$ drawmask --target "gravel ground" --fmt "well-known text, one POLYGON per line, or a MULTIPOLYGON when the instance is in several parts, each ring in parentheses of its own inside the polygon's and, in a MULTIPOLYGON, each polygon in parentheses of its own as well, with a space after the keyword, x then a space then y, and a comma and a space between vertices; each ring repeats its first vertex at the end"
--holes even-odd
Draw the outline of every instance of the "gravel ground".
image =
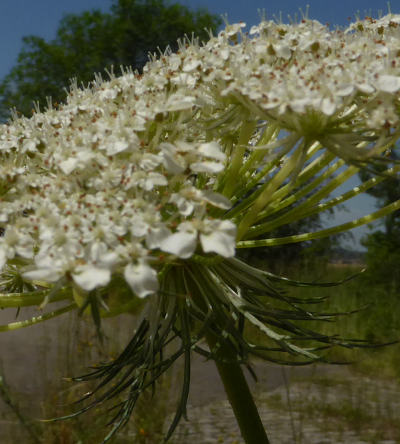
MULTIPOLYGON (((259 390, 257 397, 257 402, 261 418, 268 432, 269 440, 273 444, 400 444, 400 427, 399 423, 400 399, 400 388, 397 383, 385 381, 376 381, 369 378, 346 374, 329 375, 316 369, 316 379, 291 374, 294 380, 268 391, 259 390)), ((206 444, 244 444, 227 400, 219 400, 207 405, 189 407, 189 421, 181 423, 172 440, 173 444, 201 443, 206 444)))

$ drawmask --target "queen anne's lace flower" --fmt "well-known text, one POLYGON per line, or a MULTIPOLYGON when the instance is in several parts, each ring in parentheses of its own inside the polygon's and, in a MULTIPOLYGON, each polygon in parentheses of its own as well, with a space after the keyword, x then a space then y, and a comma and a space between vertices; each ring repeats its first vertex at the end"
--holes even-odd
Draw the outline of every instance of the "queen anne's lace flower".
MULTIPOLYGON (((256 125, 271 126, 290 132, 308 143, 318 141, 345 159, 361 158, 369 153, 347 135, 356 128, 359 134, 377 135, 381 147, 386 141, 383 131, 392 136, 399 119, 400 72, 399 49, 400 29, 398 16, 389 15, 379 20, 358 21, 345 30, 331 31, 316 21, 305 20, 296 26, 266 21, 250 29, 251 39, 242 34, 243 23, 229 26, 203 46, 192 44, 181 48, 178 54, 166 55, 149 63, 141 76, 128 72, 104 82, 98 77, 91 87, 83 90, 73 86, 65 104, 58 109, 51 108, 30 118, 18 118, 0 129, 1 181, 0 221, 6 233, 0 239, 0 266, 17 256, 24 259, 25 278, 52 281, 71 275, 74 284, 88 291, 108 284, 112 274, 122 272, 135 294, 145 296, 157 290, 156 275, 164 251, 166 263, 174 258, 189 259, 196 253, 214 253, 226 257, 234 256, 237 219, 223 220, 244 178, 233 178, 238 152, 242 163, 260 142, 263 132, 254 133, 256 125), (251 123, 249 132, 242 141, 239 131, 244 121, 251 123), (342 138, 339 146, 336 133, 342 138)), ((248 181, 257 174, 268 149, 244 171, 248 181)))

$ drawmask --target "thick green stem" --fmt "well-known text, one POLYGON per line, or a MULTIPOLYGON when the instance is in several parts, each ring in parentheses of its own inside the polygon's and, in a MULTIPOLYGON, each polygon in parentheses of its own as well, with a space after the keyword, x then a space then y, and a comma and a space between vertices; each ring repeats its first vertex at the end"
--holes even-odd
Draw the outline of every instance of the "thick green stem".
MULTIPOLYGON (((241 368, 233 352, 226 345, 222 344, 218 346, 217 357, 215 361, 219 374, 224 386, 227 396, 232 408, 239 426, 242 436, 246 444, 270 444, 266 432, 262 423, 256 406, 248 385, 241 368)), ((208 334, 206 337, 210 350, 214 350, 216 343, 216 338, 208 334)))

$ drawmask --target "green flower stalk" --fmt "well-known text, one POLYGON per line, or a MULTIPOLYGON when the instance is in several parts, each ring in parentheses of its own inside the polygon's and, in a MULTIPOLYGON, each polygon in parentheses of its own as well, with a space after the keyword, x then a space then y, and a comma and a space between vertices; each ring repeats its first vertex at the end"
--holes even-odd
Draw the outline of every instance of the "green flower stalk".
POLYGON ((244 23, 231 25, 201 46, 196 40, 181 42, 179 51, 152 57, 142 75, 125 68, 119 77, 110 72, 107 82, 99 76, 85 89, 73 84, 65 103, 41 112, 38 107, 32 118, 18 117, 0 128, 0 270, 0 307, 38 306, 45 312, 33 319, 0 326, 0 331, 24 327, 76 309, 90 312, 99 329, 101 318, 140 309, 142 321, 120 357, 75 380, 99 380, 97 387, 83 398, 84 406, 71 417, 125 392, 126 398, 117 407, 106 442, 128 421, 139 395, 178 360, 183 360, 184 372, 181 397, 165 440, 169 439, 185 411, 190 383, 190 357, 194 352, 215 360, 246 444, 269 442, 241 369, 250 366, 251 356, 282 364, 302 364, 327 360, 326 350, 333 346, 356 347, 363 343, 324 335, 305 327, 304 321, 329 320, 335 316, 307 310, 301 305, 322 300, 321 295, 306 300, 283 293, 282 285, 312 285, 292 281, 253 267, 236 257, 237 249, 287 244, 325 237, 364 224, 400 209, 400 200, 355 221, 328 229, 281 238, 270 237, 274 229, 332 208, 383 181, 398 176, 400 166, 391 164, 387 153, 395 149, 400 133, 400 16, 390 14, 378 20, 357 21, 344 30, 332 31, 314 20, 288 25, 264 20, 244 35, 244 23), (362 167, 374 173, 368 181, 332 200, 330 193, 357 174, 362 167), (244 334, 246 323, 257 327, 266 337, 262 344, 252 343, 244 334), (48 311, 48 305, 65 300, 65 306, 48 311))

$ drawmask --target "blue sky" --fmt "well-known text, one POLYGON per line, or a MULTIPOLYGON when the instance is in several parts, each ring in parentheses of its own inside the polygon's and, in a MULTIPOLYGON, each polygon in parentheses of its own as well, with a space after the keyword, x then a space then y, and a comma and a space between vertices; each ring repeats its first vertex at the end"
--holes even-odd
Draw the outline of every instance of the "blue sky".
MULTIPOLYGON (((67 13, 77 13, 90 9, 108 10, 113 0, 35 0, 31 1, 23 0, 0 0, 0 52, 2 56, 2 62, 0 66, 0 78, 7 74, 16 61, 17 55, 21 48, 21 40, 24 35, 38 35, 50 40, 54 36, 60 19, 67 13)), ((282 17, 286 21, 289 14, 293 16, 299 12, 299 8, 305 10, 308 3, 310 7, 310 17, 325 23, 344 25, 348 22, 348 17, 353 17, 359 11, 363 17, 365 12, 377 15, 380 10, 386 13, 387 9, 387 0, 337 0, 333 1, 327 0, 178 0, 179 3, 194 9, 205 7, 214 14, 227 15, 230 22, 245 21, 249 26, 259 21, 259 10, 265 9, 268 19, 274 15, 278 16, 282 11, 282 17)), ((400 7, 392 5, 392 12, 400 12, 400 7)))
MULTIPOLYGON (((2 62, 0 66, 0 78, 4 77, 16 62, 18 54, 22 46, 22 37, 26 35, 36 35, 48 39, 54 38, 60 20, 65 13, 78 13, 90 9, 99 9, 107 11, 113 0, 35 0, 31 1, 23 0, 0 0, 0 53, 2 57, 2 62)), ((306 10, 306 4, 310 5, 310 18, 316 19, 323 23, 344 26, 350 18, 354 18, 355 14, 377 16, 381 10, 386 15, 387 9, 387 0, 307 0, 181 0, 177 2, 194 9, 204 7, 214 14, 222 15, 226 14, 230 23, 237 22, 241 20, 251 26, 259 21, 259 11, 264 9, 268 19, 281 13, 284 21, 288 21, 288 15, 300 14, 299 9, 306 10)), ((327 226, 335 222, 345 222, 355 217, 360 217, 375 210, 374 200, 366 195, 351 201, 347 211, 336 212, 335 218, 328 217, 326 221, 327 226)), ((366 232, 365 228, 353 230, 356 239, 354 243, 347 244, 354 248, 359 248, 359 238, 366 232)), ((398 2, 392 1, 392 13, 400 13, 398 2)))

